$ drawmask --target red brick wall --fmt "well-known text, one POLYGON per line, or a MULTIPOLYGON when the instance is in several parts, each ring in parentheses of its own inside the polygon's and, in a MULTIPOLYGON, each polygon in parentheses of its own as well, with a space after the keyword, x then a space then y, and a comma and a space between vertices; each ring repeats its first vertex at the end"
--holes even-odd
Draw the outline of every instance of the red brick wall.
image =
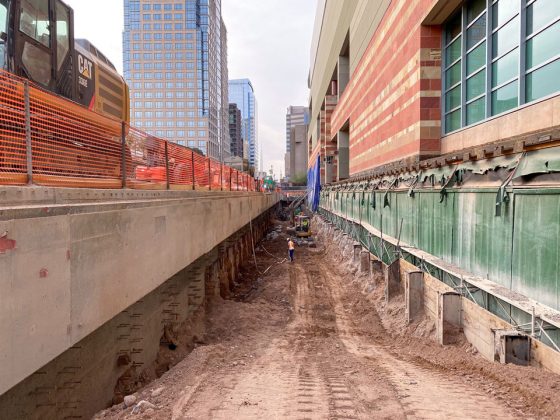
POLYGON ((441 132, 440 109, 441 85, 441 28, 421 26, 421 22, 436 0, 393 0, 354 73, 336 108, 332 117, 330 136, 331 140, 346 122, 350 122, 350 175, 398 160, 439 154, 441 132))
MULTIPOLYGON (((324 143, 323 142, 322 147, 321 154, 323 163, 324 161, 322 175, 325 173, 325 176, 321 178, 322 183, 332 181, 334 180, 327 180, 325 170, 326 166, 325 157, 328 156, 334 156, 333 163, 333 173, 336 178, 336 167, 337 158, 336 154, 337 146, 336 138, 332 138, 330 135, 326 135, 324 143)), ((325 133, 331 133, 331 126, 332 116, 337 104, 337 96, 326 96, 325 101, 325 120, 324 129, 325 133)))

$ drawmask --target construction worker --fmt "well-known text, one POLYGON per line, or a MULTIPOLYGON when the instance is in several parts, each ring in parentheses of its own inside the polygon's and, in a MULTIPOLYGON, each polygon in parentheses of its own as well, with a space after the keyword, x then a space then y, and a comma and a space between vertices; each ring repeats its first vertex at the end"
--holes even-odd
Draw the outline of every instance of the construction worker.
POLYGON ((294 261, 294 252, 295 248, 294 243, 290 238, 287 239, 288 243, 288 247, 290 263, 294 261))

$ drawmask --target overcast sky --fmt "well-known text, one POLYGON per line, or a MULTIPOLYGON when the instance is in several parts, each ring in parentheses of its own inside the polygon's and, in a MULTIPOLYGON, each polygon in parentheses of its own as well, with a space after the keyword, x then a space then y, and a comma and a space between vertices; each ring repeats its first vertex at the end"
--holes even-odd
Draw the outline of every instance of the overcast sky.
MULTIPOLYGON (((268 170, 272 164, 276 174, 284 173, 285 133, 285 120, 286 108, 291 105, 306 105, 308 100, 307 80, 309 68, 309 53, 317 0, 222 0, 223 16, 228 32, 229 78, 250 78, 253 84, 259 107, 259 136, 264 158, 264 169, 268 170)), ((122 73, 122 51, 123 5, 121 0, 64 0, 74 9, 76 37, 88 39, 113 61, 122 73)))

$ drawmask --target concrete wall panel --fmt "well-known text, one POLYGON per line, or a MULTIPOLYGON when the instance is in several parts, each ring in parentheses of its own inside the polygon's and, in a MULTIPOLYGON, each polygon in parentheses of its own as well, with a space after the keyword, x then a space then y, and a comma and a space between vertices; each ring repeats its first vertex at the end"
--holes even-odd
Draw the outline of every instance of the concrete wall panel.
POLYGON ((12 338, 0 340, 0 395, 146 295, 270 208, 277 202, 277 196, 254 193, 198 195, 191 199, 188 194, 179 195, 171 193, 155 200, 105 203, 10 207, 0 210, 0 230, 18 245, 0 255, 0 336, 12 338))
POLYGON ((26 220, 17 220, 2 223, 7 236, 16 241, 16 248, 0 255, 0 313, 0 362, 0 393, 6 389, 4 384, 20 380, 31 372, 29 366, 40 367, 44 358, 53 358, 69 346, 70 340, 68 335, 71 322, 70 308, 71 304, 70 286, 71 282, 69 266, 68 244, 70 236, 67 215, 49 218, 37 218, 26 220))

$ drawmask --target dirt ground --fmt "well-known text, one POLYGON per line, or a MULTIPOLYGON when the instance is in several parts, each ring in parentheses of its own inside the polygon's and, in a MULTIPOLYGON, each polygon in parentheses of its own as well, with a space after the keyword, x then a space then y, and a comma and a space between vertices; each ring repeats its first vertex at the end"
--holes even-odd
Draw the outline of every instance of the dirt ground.
POLYGON ((491 363, 484 360, 461 338, 456 344, 441 347, 433 340, 434 326, 425 320, 408 327, 404 325, 402 304, 397 301, 386 307, 382 299, 382 285, 374 286, 358 275, 347 250, 342 250, 328 238, 318 238, 317 248, 297 247, 295 263, 284 262, 287 236, 283 233, 273 240, 264 241, 257 250, 257 261, 260 275, 250 263, 244 267, 242 279, 235 292, 235 299, 209 304, 205 337, 185 359, 160 378, 135 394, 137 400, 150 402, 136 412, 119 404, 96 415, 97 419, 397 419, 405 418, 462 419, 558 418, 560 377, 537 369, 491 363))

